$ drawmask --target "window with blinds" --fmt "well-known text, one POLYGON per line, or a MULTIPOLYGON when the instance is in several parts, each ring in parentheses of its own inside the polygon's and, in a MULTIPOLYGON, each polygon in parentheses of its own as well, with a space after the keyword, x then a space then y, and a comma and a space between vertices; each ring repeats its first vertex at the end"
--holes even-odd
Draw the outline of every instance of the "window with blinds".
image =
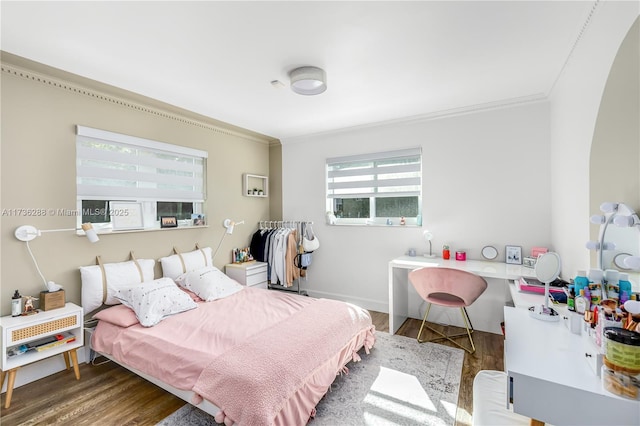
POLYGON ((327 182, 327 210, 334 213, 338 223, 349 224, 399 224, 403 218, 407 225, 421 225, 421 183, 422 171, 421 148, 401 150, 332 158, 326 160, 327 182))
POLYGON ((201 215, 206 195, 205 180, 207 152, 190 148, 77 125, 76 154, 78 208, 82 211, 78 222, 109 223, 109 203, 113 201, 133 201, 143 203, 144 228, 159 227, 159 216, 174 216, 179 220, 191 220, 193 214, 201 215))

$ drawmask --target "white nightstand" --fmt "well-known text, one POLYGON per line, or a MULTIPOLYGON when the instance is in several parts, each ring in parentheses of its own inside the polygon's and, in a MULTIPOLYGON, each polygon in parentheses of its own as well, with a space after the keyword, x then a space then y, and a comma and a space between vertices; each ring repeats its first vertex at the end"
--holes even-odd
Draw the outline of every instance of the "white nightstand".
POLYGON ((3 384, 7 372, 8 378, 5 407, 9 409, 17 370, 22 366, 48 358, 56 355, 63 354, 68 371, 73 364, 76 379, 80 380, 80 375, 76 350, 84 345, 83 322, 83 312, 82 308, 72 303, 66 303, 65 307, 48 311, 40 311, 36 314, 16 317, 6 316, 0 318, 0 327, 2 331, 2 352, 0 356, 1 370, 2 370, 0 388, 3 384), (13 352, 13 349, 49 337, 67 332, 72 341, 55 342, 37 349, 32 349, 10 357, 9 352, 13 352))
POLYGON ((225 265, 225 271, 226 275, 239 282, 240 284, 253 287, 267 289, 267 263, 263 262, 253 261, 252 262, 238 263, 234 263, 225 265))

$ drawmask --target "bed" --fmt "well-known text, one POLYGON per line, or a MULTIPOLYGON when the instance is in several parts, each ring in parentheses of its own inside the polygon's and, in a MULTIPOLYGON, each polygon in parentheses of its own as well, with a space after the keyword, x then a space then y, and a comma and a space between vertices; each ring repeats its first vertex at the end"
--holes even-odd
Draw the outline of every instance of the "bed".
POLYGON ((96 289, 100 287, 101 301, 112 306, 93 315, 98 321, 91 339, 92 349, 211 414, 218 423, 246 425, 304 425, 314 415, 316 406, 338 374, 348 371, 347 362, 359 360, 358 351, 363 348, 367 351, 375 344, 375 330, 368 312, 354 305, 334 300, 306 297, 291 293, 241 286, 211 265, 210 252, 205 249, 161 259, 164 278, 148 280, 142 261, 124 263, 81 268, 83 275, 83 305, 87 313, 97 304, 96 289))

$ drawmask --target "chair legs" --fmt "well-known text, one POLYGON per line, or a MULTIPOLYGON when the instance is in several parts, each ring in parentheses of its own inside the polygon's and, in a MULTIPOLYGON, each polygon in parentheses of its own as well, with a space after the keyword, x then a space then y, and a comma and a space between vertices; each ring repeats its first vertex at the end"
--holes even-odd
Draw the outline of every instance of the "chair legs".
POLYGON ((465 307, 461 307, 460 311, 465 325, 466 333, 450 335, 445 334, 433 328, 426 324, 431 306, 431 304, 428 304, 417 338, 418 343, 422 343, 428 341, 432 342, 445 339, 451 342, 471 354, 475 353, 475 346, 471 335, 474 330, 465 307), (421 340, 422 331, 425 327, 440 336, 429 340, 421 340), (466 347, 451 339, 466 336, 467 336, 469 340, 471 348, 466 347))

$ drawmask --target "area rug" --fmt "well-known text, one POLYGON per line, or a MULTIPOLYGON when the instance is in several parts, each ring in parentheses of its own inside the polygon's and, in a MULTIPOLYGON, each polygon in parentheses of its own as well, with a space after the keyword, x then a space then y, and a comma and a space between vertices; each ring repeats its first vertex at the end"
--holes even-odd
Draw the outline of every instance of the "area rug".
MULTIPOLYGON (((446 426, 455 423, 464 351, 433 343, 419 343, 414 339, 377 331, 375 345, 369 355, 360 350, 361 362, 347 364, 350 373, 338 376, 325 396, 316 407, 316 416, 309 422, 308 426, 421 425, 446 426)), ((186 405, 159 422, 159 426, 216 425, 212 416, 190 405, 186 405)))

